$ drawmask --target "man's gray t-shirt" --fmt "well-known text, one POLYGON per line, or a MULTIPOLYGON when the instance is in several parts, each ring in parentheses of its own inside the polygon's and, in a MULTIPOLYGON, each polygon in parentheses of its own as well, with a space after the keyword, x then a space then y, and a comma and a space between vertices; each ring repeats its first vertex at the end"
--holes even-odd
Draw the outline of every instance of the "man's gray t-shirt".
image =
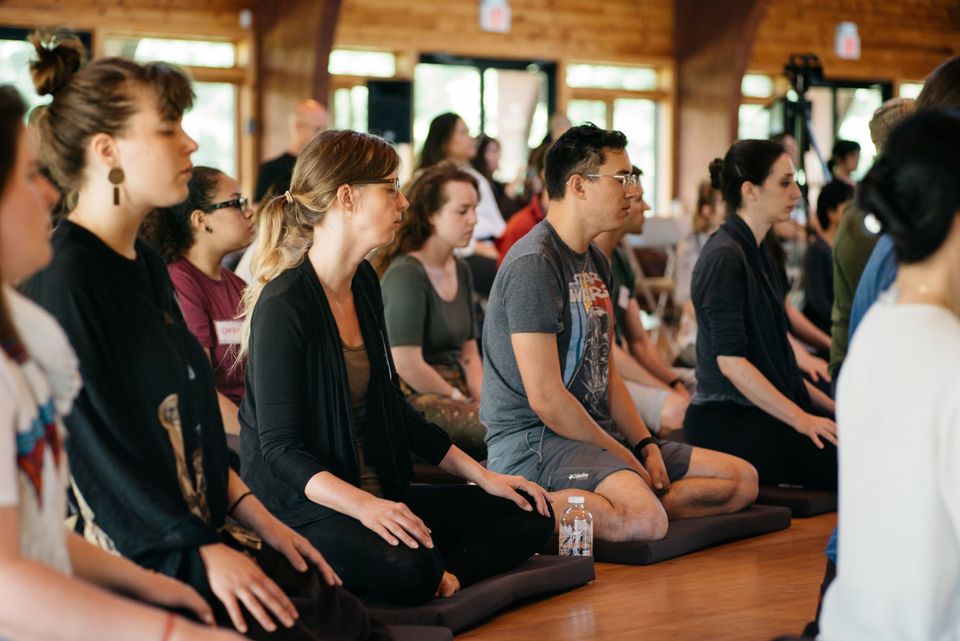
POLYGON ((578 254, 567 246, 545 219, 511 248, 497 274, 490 294, 483 330, 484 376, 479 418, 487 429, 487 442, 489 449, 505 439, 543 428, 543 423, 531 408, 522 383, 512 345, 511 335, 517 333, 547 333, 556 335, 563 383, 602 428, 611 429, 608 391, 610 354, 613 331, 613 308, 609 293, 610 271, 607 259, 599 249, 590 244, 586 253, 578 254))

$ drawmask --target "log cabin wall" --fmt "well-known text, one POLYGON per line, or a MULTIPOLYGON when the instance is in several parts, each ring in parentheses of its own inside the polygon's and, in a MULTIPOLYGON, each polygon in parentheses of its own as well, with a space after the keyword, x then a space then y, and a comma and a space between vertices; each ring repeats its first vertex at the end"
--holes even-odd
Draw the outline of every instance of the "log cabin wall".
POLYGON ((812 51, 819 55, 827 77, 855 79, 909 80, 920 81, 942 61, 960 53, 960 3, 954 0, 771 0, 757 31, 747 69, 779 75, 790 53, 812 51), (857 24, 861 40, 861 58, 855 61, 841 60, 836 56, 834 42, 836 25, 844 21, 851 21, 857 24))

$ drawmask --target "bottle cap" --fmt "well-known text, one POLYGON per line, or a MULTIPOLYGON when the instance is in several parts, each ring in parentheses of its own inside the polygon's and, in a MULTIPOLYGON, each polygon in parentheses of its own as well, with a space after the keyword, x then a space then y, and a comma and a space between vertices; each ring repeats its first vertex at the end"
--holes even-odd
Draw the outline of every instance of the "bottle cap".
POLYGON ((568 499, 568 503, 574 505, 583 505, 585 502, 585 498, 582 496, 570 496, 568 499))

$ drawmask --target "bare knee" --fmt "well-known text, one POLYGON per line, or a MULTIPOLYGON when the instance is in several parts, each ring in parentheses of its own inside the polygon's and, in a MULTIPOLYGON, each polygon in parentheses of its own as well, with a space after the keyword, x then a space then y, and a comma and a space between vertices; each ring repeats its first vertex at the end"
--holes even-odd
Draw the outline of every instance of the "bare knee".
POLYGON ((671 393, 665 401, 660 414, 660 422, 661 436, 666 433, 682 429, 684 419, 687 408, 689 404, 688 400, 676 393, 671 393))
POLYGON ((736 509, 742 509, 754 503, 758 496, 759 488, 759 478, 758 473, 755 467, 747 461, 743 459, 735 458, 737 474, 736 479, 737 483, 734 501, 740 506, 736 509))
POLYGON ((600 539, 615 542, 662 539, 666 534, 669 526, 667 514, 663 506, 641 478, 631 472, 628 477, 616 478, 617 483, 602 482, 595 491, 609 502, 610 510, 598 525, 595 519, 595 535, 600 539))

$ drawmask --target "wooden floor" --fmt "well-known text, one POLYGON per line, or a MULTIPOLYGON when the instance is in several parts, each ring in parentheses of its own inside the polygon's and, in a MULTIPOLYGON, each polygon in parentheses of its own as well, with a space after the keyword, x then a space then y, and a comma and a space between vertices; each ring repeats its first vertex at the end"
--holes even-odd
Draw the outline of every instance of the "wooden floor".
POLYGON ((836 520, 835 514, 795 521, 787 530, 718 547, 648 567, 596 564, 596 582, 554 597, 520 606, 458 636, 456 640, 511 641, 619 641, 631 639, 646 641, 767 641, 783 634, 798 634, 814 614, 825 561, 823 549, 836 520))

